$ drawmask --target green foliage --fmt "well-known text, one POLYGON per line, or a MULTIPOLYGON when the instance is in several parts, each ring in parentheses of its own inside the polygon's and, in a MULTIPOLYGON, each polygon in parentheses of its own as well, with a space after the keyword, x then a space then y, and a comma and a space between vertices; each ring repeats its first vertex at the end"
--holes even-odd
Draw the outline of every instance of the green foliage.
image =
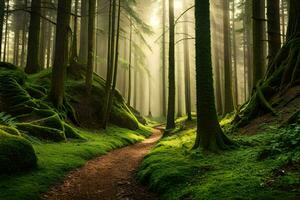
POLYGON ((0 169, 0 174, 13 173, 26 170, 31 169, 35 167, 37 162, 37 158, 35 154, 34 150, 31 144, 24 139, 20 137, 10 135, 4 131, 0 130, 0 164, 1 162, 0 169))
MULTIPOLYGON (((170 137, 167 137, 160 141, 143 162, 138 173, 138 179, 142 182, 148 184, 152 190, 161 192, 161 199, 169 200, 182 199, 262 199, 291 199, 297 195, 297 190, 294 190, 295 186, 300 183, 300 172, 291 172, 275 178, 273 174, 282 168, 283 160, 271 158, 260 161, 256 158, 262 147, 278 134, 271 130, 267 132, 252 136, 234 136, 235 141, 240 147, 235 149, 217 154, 204 153, 200 151, 191 150, 195 139, 195 129, 190 129, 178 133, 170 137), (269 184, 270 180, 274 184, 269 184)), ((299 136, 290 136, 293 138, 299 138, 299 136)), ((291 150, 286 149, 287 153, 291 150)), ((288 141, 287 145, 291 144, 288 141)))
POLYGON ((274 129, 274 137, 271 139, 264 145, 259 153, 258 157, 259 159, 274 158, 278 157, 282 160, 296 162, 300 162, 300 124, 298 119, 298 123, 282 128, 279 130, 275 128, 274 129))

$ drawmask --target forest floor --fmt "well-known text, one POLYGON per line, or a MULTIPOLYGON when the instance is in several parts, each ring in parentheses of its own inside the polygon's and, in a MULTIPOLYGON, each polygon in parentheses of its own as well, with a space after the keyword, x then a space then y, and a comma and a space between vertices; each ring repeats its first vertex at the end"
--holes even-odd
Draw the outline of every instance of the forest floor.
POLYGON ((62 185, 57 186, 51 189, 51 191, 44 195, 42 199, 55 200, 82 200, 80 199, 91 200, 96 199, 109 200, 113 199, 152 200, 158 199, 158 196, 150 192, 144 187, 137 183, 135 178, 135 174, 141 162, 144 157, 161 137, 163 132, 158 129, 154 129, 152 136, 145 140, 139 143, 112 151, 106 155, 99 157, 86 163, 85 166, 70 173, 64 181, 62 185))

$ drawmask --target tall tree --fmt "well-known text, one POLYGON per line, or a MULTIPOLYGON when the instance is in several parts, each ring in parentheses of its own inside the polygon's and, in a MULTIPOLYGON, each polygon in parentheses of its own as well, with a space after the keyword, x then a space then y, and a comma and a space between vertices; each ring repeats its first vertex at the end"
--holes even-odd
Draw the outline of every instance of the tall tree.
POLYGON ((87 62, 86 81, 86 85, 87 93, 89 94, 91 93, 93 77, 94 64, 94 60, 95 44, 94 46, 95 40, 95 20, 96 4, 96 0, 89 0, 89 4, 88 31, 88 57, 87 62))
MULTIPOLYGON (((184 42, 183 48, 184 46, 184 68, 185 86, 185 103, 186 113, 188 117, 188 120, 192 120, 191 107, 191 93, 190 74, 190 52, 189 48, 190 48, 188 39, 187 41, 186 39, 184 42)), ((184 32, 185 34, 189 34, 189 30, 187 21, 188 21, 187 15, 184 16, 184 21, 186 21, 186 23, 184 25, 184 32)))
POLYGON ((235 0, 232 0, 232 10, 231 8, 232 14, 232 47, 233 53, 232 51, 233 62, 233 66, 232 64, 233 70, 232 68, 233 77, 232 75, 233 81, 233 99, 234 107, 237 108, 239 103, 239 98, 238 100, 239 95, 238 86, 238 69, 237 56, 236 31, 236 17, 235 19, 236 12, 235 5, 236 7, 235 0))
POLYGON ((131 103, 131 98, 132 82, 132 75, 131 71, 132 65, 131 67, 132 63, 132 43, 133 29, 132 31, 133 27, 132 20, 130 17, 130 24, 129 41, 129 53, 128 70, 128 98, 127 103, 130 107, 131 103))
POLYGON ((166 129, 171 129, 175 128, 175 30, 174 9, 174 0, 169 0, 169 88, 168 103, 167 124, 166 129))
POLYGON ((73 32, 72 45, 70 61, 72 67, 74 64, 74 63, 78 62, 78 50, 77 39, 78 39, 77 37, 78 33, 77 35, 78 29, 78 12, 79 0, 75 0, 75 4, 74 11, 75 12, 74 21, 73 32))
POLYGON ((31 3, 30 22, 29 29, 27 55, 27 60, 25 70, 26 73, 31 74, 36 73, 41 70, 41 68, 39 62, 39 47, 40 41, 39 43, 40 37, 40 25, 41 5, 41 0, 32 0, 31 3))
POLYGON ((88 52, 88 16, 89 4, 88 6, 89 0, 81 0, 81 9, 80 34, 80 41, 79 58, 79 62, 86 65, 87 64, 88 52))
POLYGON ((217 151, 221 149, 225 149, 227 146, 225 145, 231 144, 230 140, 224 135, 218 121, 215 107, 214 94, 212 72, 211 56, 210 19, 210 9, 209 0, 195 0, 195 8, 196 30, 196 83, 197 91, 196 89, 197 99, 197 135, 194 147, 195 148, 201 147, 202 149, 210 151, 217 151))
POLYGON ((268 50, 269 54, 268 56, 269 64, 273 61, 276 55, 280 49, 281 47, 281 38, 280 19, 280 7, 279 0, 267 0, 267 11, 268 39, 268 50))
POLYGON ((230 31, 229 12, 229 0, 224 0, 223 3, 223 14, 224 40, 224 65, 225 85, 225 95, 224 114, 226 114, 232 112, 234 108, 233 105, 232 81, 232 65, 231 58, 230 31))
POLYGON ((4 23, 5 7, 5 0, 0 0, 0 56, 1 58, 2 46, 2 39, 4 23))
POLYGON ((266 39, 265 15, 265 0, 253 0, 252 4, 253 20, 253 87, 255 87, 259 80, 263 78, 266 61, 266 47, 265 43, 266 39))
POLYGON ((166 0, 162 0, 163 5, 162 8, 162 27, 163 31, 162 40, 162 111, 164 118, 166 115, 166 0))
POLYGON ((55 47, 55 51, 54 64, 52 70, 52 79, 51 88, 49 96, 52 102, 56 107, 60 107, 63 105, 64 97, 64 83, 67 65, 68 65, 68 61, 69 33, 70 16, 71 10, 71 0, 58 1, 57 18, 56 36, 55 47))

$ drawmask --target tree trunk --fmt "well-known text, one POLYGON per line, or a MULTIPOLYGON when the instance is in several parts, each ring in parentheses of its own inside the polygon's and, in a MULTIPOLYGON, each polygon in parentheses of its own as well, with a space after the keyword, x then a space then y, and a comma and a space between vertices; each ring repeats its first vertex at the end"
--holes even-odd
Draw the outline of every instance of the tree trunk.
POLYGON ((49 97, 54 105, 54 106, 59 107, 63 106, 64 97, 64 83, 67 65, 68 65, 68 61, 69 33, 70 16, 71 10, 71 0, 66 0, 62 1, 58 1, 57 22, 56 33, 55 52, 54 63, 52 71, 52 79, 51 88, 50 92, 49 97))
POLYGON ((132 82, 131 78, 132 76, 131 72, 132 54, 132 30, 133 28, 132 21, 130 18, 130 31, 129 35, 130 33, 129 46, 129 57, 128 74, 128 98, 127 103, 130 107, 131 103, 131 98, 132 82))
POLYGON ((0 0, 0 57, 1 59, 2 45, 3 30, 4 24, 4 15, 5 11, 4 13, 5 9, 5 0, 0 0))
POLYGON ((95 44, 94 46, 95 40, 95 20, 96 4, 96 0, 89 0, 89 7, 88 34, 88 55, 87 62, 86 81, 86 86, 87 94, 90 94, 92 89, 93 78, 94 60, 95 44))
POLYGON ((78 51, 77 40, 78 24, 78 18, 77 16, 78 12, 78 8, 79 0, 75 0, 75 4, 74 13, 75 11, 74 22, 73 32, 72 45, 70 61, 71 67, 75 65, 74 64, 78 62, 78 51))
POLYGON ((167 113, 166 104, 166 68, 166 0, 162 0, 163 5, 163 9, 162 14, 163 12, 162 24, 163 28, 162 45, 162 112, 164 117, 166 117, 167 113))
POLYGON ((42 69, 39 63, 39 55, 40 25, 41 4, 41 0, 32 0, 31 5, 30 21, 28 37, 27 61, 25 69, 25 72, 29 74, 33 74, 38 72, 42 69))
POLYGON ((174 6, 174 0, 169 0, 169 88, 168 105, 167 124, 166 129, 171 129, 175 128, 175 35, 174 6))
POLYGON ((266 63, 266 47, 265 43, 266 39, 265 15, 265 0, 253 0, 252 10, 253 12, 253 86, 255 87, 258 82, 263 78, 264 74, 264 70, 266 63))
POLYGON ((195 0, 195 8, 196 30, 196 83, 197 91, 196 89, 197 97, 197 135, 194 147, 195 148, 201 147, 203 150, 212 151, 217 151, 221 149, 225 149, 227 144, 230 144, 230 141, 225 136, 222 131, 218 122, 215 106, 214 95, 212 72, 211 56, 210 19, 210 12, 209 0, 203 0, 201 1, 195 0))
POLYGON ((285 0, 281 0, 281 21, 282 25, 281 23, 282 35, 282 45, 285 41, 286 37, 286 29, 285 22, 286 24, 285 15, 285 0))
POLYGON ((81 0, 81 13, 80 32, 80 44, 79 57, 79 61, 80 63, 85 65, 87 64, 88 52, 88 16, 89 4, 88 6, 89 1, 87 0, 81 0))
POLYGON ((269 65, 270 65, 276 56, 281 47, 281 39, 280 20, 280 11, 279 0, 267 0, 267 8, 268 36, 268 49, 269 53, 268 57, 269 65))
POLYGON ((224 34, 224 64, 225 84, 225 95, 224 114, 231 113, 234 109, 233 104, 232 83, 232 77, 231 58, 231 53, 230 48, 231 50, 230 40, 230 36, 229 31, 230 33, 229 22, 229 2, 228 0, 224 0, 223 3, 223 10, 224 14, 223 18, 224 34))
POLYGON ((108 16, 111 18, 111 22, 110 29, 111 27, 111 32, 109 36, 109 50, 110 50, 108 58, 109 58, 108 62, 107 71, 106 81, 105 96, 105 101, 102 110, 102 128, 106 129, 106 123, 107 115, 109 107, 109 98, 111 94, 112 81, 114 72, 114 68, 115 48, 115 29, 116 5, 116 0, 112 0, 112 11, 111 16, 108 16))
POLYGON ((106 115, 105 124, 103 125, 105 129, 110 117, 111 111, 113 103, 114 96, 116 87, 118 71, 118 67, 119 49, 119 44, 120 26, 121 6, 121 0, 119 0, 118 5, 118 11, 117 28, 116 43, 115 50, 116 56, 115 54, 114 70, 113 81, 111 90, 110 95, 108 99, 108 107, 106 115))
POLYGON ((237 66, 238 68, 237 59, 237 55, 236 38, 236 34, 235 17, 235 0, 233 0, 232 3, 232 40, 233 58, 233 71, 232 69, 233 75, 233 91, 233 99, 234 107, 237 108, 239 104, 239 99, 238 82, 238 71, 237 66))
MULTIPOLYGON (((8 36, 9 38, 8 33, 8 20, 9 16, 7 11, 6 13, 5 18, 5 32, 4 45, 3 56, 3 60, 4 62, 7 61, 6 58, 8 46, 8 36)), ((9 10, 9 0, 7 0, 6 3, 6 10, 9 10)))
MULTIPOLYGON (((190 76, 190 59, 189 42, 190 41, 186 40, 184 42, 183 48, 184 46, 184 67, 185 85, 185 103, 186 113, 188 117, 188 120, 192 120, 191 107, 191 95, 190 76)), ((184 32, 185 34, 189 34, 188 23, 186 22, 184 25, 184 32)), ((188 20, 187 16, 185 14, 184 21, 186 21, 188 20)))

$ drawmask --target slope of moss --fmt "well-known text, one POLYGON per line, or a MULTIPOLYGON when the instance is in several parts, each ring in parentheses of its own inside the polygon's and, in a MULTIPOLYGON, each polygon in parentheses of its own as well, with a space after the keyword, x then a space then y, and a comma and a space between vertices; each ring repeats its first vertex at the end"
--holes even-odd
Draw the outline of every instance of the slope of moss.
MULTIPOLYGON (((54 108, 47 98, 51 82, 51 70, 45 70, 30 76, 26 76, 22 70, 8 63, 0 63, 0 93, 1 99, 0 110, 8 113, 14 117, 17 121, 16 127, 23 133, 37 138, 43 140, 58 142, 67 140, 68 138, 73 139, 82 139, 79 134, 69 123, 71 122, 76 125, 88 128, 99 128, 101 121, 101 113, 104 102, 105 90, 105 81, 100 77, 96 75, 94 77, 92 96, 87 96, 85 90, 85 82, 84 80, 85 70, 81 67, 74 71, 69 70, 66 82, 66 96, 64 106, 59 109, 54 108)), ((134 130, 138 129, 139 124, 136 118, 127 106, 122 96, 117 91, 112 106, 111 122, 117 125, 134 130)))

